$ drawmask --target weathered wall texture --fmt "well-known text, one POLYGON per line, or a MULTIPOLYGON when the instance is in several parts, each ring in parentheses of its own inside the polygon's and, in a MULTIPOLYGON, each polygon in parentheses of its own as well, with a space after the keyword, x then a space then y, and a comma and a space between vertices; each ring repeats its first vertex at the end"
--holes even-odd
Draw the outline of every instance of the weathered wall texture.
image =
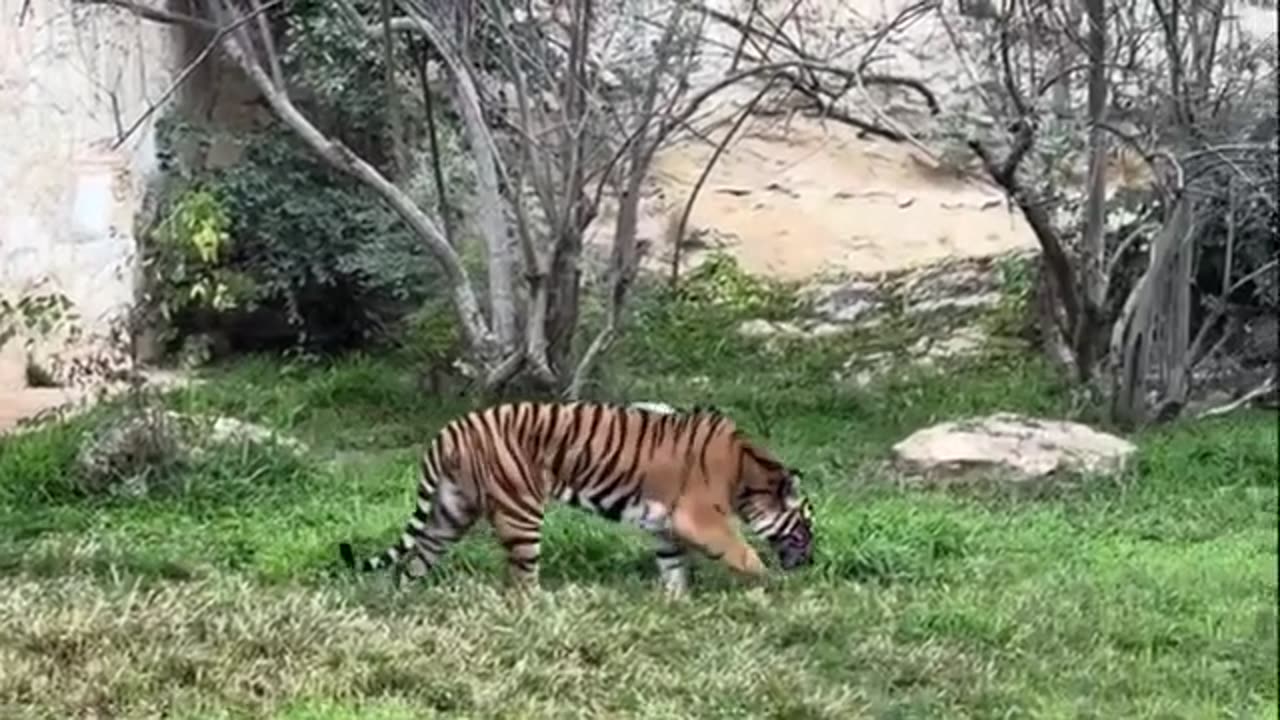
MULTIPOLYGON (((62 292, 74 305, 82 338, 67 350, 59 340, 42 342, 36 353, 38 358, 53 352, 80 357, 103 348, 112 323, 132 301, 135 288, 134 222, 148 182, 157 170, 153 115, 116 148, 119 135, 165 94, 180 64, 177 36, 167 27, 141 21, 123 11, 105 7, 73 7, 63 0, 0 0, 0 211, 0 296, 14 301, 23 295, 62 292)), ((21 339, 0 348, 0 390, 24 385, 25 351, 21 339)))

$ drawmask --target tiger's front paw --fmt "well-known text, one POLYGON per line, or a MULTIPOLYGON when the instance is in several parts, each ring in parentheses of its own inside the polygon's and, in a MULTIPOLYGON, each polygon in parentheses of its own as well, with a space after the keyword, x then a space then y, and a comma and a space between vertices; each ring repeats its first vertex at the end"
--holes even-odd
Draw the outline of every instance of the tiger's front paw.
POLYGON ((752 578, 761 578, 767 574, 767 569, 755 551, 747 547, 739 564, 740 572, 752 578))

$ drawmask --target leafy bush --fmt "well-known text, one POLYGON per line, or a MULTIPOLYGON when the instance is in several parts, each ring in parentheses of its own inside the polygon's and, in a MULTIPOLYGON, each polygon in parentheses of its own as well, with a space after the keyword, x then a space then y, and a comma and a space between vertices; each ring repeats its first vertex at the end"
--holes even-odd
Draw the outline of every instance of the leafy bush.
POLYGON ((740 317, 763 317, 767 319, 786 319, 794 316, 797 310, 794 290, 781 283, 750 275, 743 270, 733 256, 724 252, 714 252, 701 264, 688 273, 679 286, 678 299, 685 302, 718 306, 740 317))
MULTIPOLYGON (((169 185, 160 203, 161 221, 145 236, 151 306, 168 327, 167 348, 194 340, 232 350, 279 349, 302 346, 310 350, 333 350, 360 345, 393 333, 392 326, 430 295, 436 268, 422 244, 372 191, 331 169, 279 122, 257 131, 232 130, 232 143, 243 151, 232 167, 206 168, 202 151, 221 130, 183 117, 169 117, 158 130, 169 185)), ((397 91, 394 101, 401 109, 399 131, 404 153, 397 168, 390 153, 395 144, 381 46, 356 32, 325 3, 303 0, 276 21, 285 73, 299 90, 291 94, 306 116, 326 134, 341 141, 401 185, 428 215, 439 213, 424 114, 425 103, 413 72, 415 40, 396 43, 397 91)), ((469 181, 459 134, 451 117, 437 117, 439 159, 456 213, 469 181)))
MULTIPOLYGON (((431 288, 432 264, 421 244, 369 190, 328 170, 285 130, 272 128, 248 137, 241 163, 216 170, 185 169, 170 161, 175 182, 160 222, 147 235, 146 259, 152 304, 170 327, 170 342, 191 334, 222 333, 236 349, 279 348, 297 344, 325 349, 356 345, 379 336, 386 327, 421 302, 431 288)), ((200 135, 200 131, 174 122, 169 127, 169 140, 176 144, 183 133, 200 135)))

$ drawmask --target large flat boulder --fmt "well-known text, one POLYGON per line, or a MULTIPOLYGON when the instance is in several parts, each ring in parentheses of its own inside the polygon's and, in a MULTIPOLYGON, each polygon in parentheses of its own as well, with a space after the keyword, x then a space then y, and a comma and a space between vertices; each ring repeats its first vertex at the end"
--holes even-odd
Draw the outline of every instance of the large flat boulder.
POLYGON ((895 466, 907 475, 935 480, 959 480, 982 476, 997 477, 1015 482, 1035 481, 1060 474, 1114 474, 1123 470, 1136 448, 1132 443, 1078 423, 1034 418, 1010 413, 999 413, 988 416, 943 423, 917 431, 892 447, 895 466))

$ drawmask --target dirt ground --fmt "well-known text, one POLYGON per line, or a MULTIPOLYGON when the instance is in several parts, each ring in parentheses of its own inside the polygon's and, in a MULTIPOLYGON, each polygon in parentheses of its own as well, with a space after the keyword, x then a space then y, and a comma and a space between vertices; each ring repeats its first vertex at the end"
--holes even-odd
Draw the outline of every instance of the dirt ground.
MULTIPOLYGON (((804 280, 820 275, 869 275, 924 266, 949 258, 984 257, 1035 248, 1035 240, 1020 213, 1010 210, 1002 194, 990 185, 937 170, 922 154, 906 145, 858 138, 854 128, 795 117, 785 134, 764 121, 753 124, 722 154, 699 192, 685 232, 703 247, 719 247, 733 254, 747 271, 789 280, 804 280)), ((651 243, 648 265, 669 265, 671 246, 667 225, 680 214, 714 149, 709 143, 688 141, 660 153, 653 172, 654 191, 644 205, 640 236, 651 243)), ((605 213, 593 239, 606 244, 612 236, 612 216, 605 213)))
MULTIPOLYGON (((49 388, 36 388, 24 387, 22 381, 13 379, 14 371, 13 363, 0 356, 0 436, 19 429, 21 421, 38 417, 62 406, 78 405, 82 408, 99 399, 104 391, 107 396, 114 396, 126 390, 129 386, 123 382, 85 387, 49 388)), ((146 381, 148 385, 159 387, 171 387, 189 381, 179 372, 152 370, 146 373, 146 381)))

